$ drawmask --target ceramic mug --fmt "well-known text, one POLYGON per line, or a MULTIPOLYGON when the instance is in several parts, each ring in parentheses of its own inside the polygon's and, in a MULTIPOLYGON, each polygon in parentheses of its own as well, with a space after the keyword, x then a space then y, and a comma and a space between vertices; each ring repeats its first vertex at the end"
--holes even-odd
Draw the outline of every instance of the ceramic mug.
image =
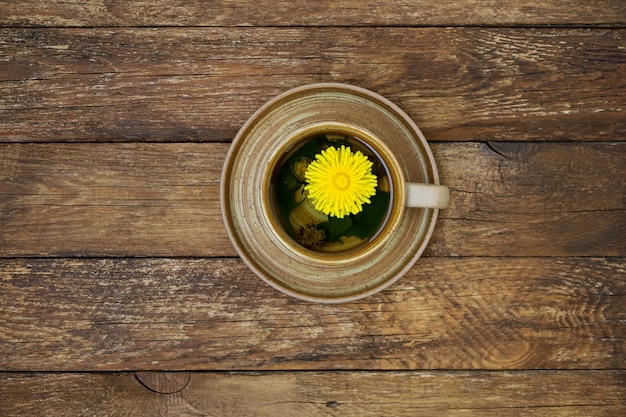
MULTIPOLYGON (((388 100, 368 90, 346 84, 324 83, 303 86, 286 92, 266 103, 248 120, 235 137, 225 161, 221 183, 221 201, 223 218, 230 238, 241 258, 263 280, 280 291, 301 299, 326 303, 353 301, 380 291, 399 279, 420 257, 433 232, 439 210, 448 206, 449 188, 439 184, 438 174, 433 155, 421 131, 404 112, 388 100), (326 147, 335 143, 356 143, 384 168, 379 184, 385 183, 386 206, 380 222, 367 237, 341 237, 341 242, 357 242, 344 245, 332 243, 305 244, 293 236, 294 222, 284 217, 276 199, 277 176, 286 159, 314 140, 326 147)), ((313 227, 316 234, 321 227, 313 227)))

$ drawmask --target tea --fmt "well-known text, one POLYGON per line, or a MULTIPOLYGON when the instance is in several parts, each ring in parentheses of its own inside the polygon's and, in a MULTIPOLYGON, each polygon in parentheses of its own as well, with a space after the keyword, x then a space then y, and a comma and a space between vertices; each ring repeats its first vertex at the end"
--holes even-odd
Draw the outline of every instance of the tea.
POLYGON ((387 168, 378 154, 361 139, 337 132, 310 135, 297 143, 279 162, 271 180, 271 187, 273 211, 286 233, 302 247, 321 252, 337 252, 358 248, 376 237, 389 214, 392 186, 387 168), (332 171, 332 179, 327 183, 315 184, 316 176, 324 176, 328 171, 332 171), (342 173, 344 168, 354 172, 342 173), (355 195, 356 200, 346 199, 355 195), (362 173, 361 177, 355 176, 362 173))

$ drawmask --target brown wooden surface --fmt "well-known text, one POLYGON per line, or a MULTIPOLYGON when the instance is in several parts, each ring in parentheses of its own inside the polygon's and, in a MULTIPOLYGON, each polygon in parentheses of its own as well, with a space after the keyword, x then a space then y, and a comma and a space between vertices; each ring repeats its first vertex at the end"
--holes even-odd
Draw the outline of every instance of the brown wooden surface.
MULTIPOLYGON (((0 185, 4 191, 0 198, 3 232, 0 236, 0 256, 236 256, 221 219, 219 200, 219 179, 228 144, 186 144, 0 144, 0 185)), ((434 143, 432 147, 441 173, 441 181, 451 187, 452 205, 441 213, 439 224, 427 252, 430 256, 621 256, 626 248, 626 218, 624 214, 626 189, 626 143, 434 143)))
POLYGON ((74 416, 79 409, 82 415, 97 416, 117 416, 144 415, 153 417, 199 415, 227 417, 254 416, 361 416, 365 415, 409 417, 434 415, 456 417, 472 415, 500 417, 577 416, 622 416, 626 411, 623 396, 626 372, 622 371, 590 371, 455 372, 305 372, 235 373, 192 373, 188 385, 182 392, 163 396, 145 389, 132 373, 24 374, 0 374, 0 393, 6 398, 22 398, 22 402, 10 404, 0 402, 0 412, 4 416, 32 415, 45 408, 54 416, 74 416))
POLYGON ((618 416, 626 414, 626 5, 620 0, 595 1, 567 0, 511 2, 402 0, 389 2, 344 0, 335 2, 253 1, 0 1, 0 416, 58 415, 358 416, 618 416), (246 119, 266 101, 292 87, 319 81, 347 82, 374 90, 395 102, 415 120, 431 143, 442 181, 451 187, 451 206, 442 212, 424 257, 397 283, 381 293, 354 303, 326 306, 291 299, 266 286, 238 259, 222 225, 218 191, 222 165, 231 140, 246 119))
POLYGON ((233 259, 7 259, 0 270, 0 292, 7 298, 1 307, 3 344, 0 369, 16 371, 146 370, 226 370, 249 369, 265 370, 368 369, 388 370, 421 369, 623 369, 626 340, 624 306, 626 302, 626 261, 622 258, 478 258, 430 257, 421 259, 399 283, 383 293, 355 303, 335 306, 318 305, 286 298, 258 280, 241 261, 233 259))
POLYGON ((614 141, 626 138, 626 29, 407 28, 179 28, 47 29, 0 29, 0 55, 8 57, 0 69, 0 108, 7 115, 0 126, 0 140, 20 142, 49 141, 229 141, 249 116, 268 99, 292 87, 313 82, 347 82, 375 90, 398 104, 418 123, 429 140, 464 141, 506 140, 525 141, 614 141))
POLYGON ((63 0, 54 0, 43 3, 32 0, 1 0, 0 5, 0 24, 4 26, 242 26, 378 26, 396 25, 401 26, 421 25, 432 26, 481 25, 526 25, 530 26, 559 25, 593 26, 620 25, 626 24, 626 13, 623 2, 619 0, 529 0, 521 2, 495 2, 491 0, 440 1, 420 0, 398 0, 383 2, 372 0, 345 0, 337 2, 296 2, 288 0, 242 0, 192 1, 169 2, 164 0, 147 1, 99 0, 83 0, 74 2, 63 0))

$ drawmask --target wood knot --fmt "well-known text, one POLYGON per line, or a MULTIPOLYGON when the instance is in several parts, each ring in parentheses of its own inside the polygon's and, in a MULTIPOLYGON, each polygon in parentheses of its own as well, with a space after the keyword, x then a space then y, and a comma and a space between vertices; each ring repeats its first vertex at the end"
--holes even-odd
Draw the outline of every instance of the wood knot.
POLYGON ((191 374, 188 372, 173 372, 151 371, 140 371, 135 374, 138 381, 148 389, 154 392, 164 394, 172 394, 182 391, 189 383, 191 374))

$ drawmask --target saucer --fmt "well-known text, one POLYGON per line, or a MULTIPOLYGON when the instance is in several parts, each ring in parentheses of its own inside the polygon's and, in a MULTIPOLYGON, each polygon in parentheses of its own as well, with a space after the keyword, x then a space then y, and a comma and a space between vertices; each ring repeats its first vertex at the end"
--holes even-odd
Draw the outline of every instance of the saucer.
POLYGON ((220 194, 222 213, 229 237, 241 258, 260 278, 276 289, 295 297, 313 302, 332 303, 354 301, 382 290, 398 280, 421 256, 432 234, 438 214, 438 209, 405 208, 401 211, 393 229, 386 232, 373 243, 355 251, 334 253, 320 253, 300 246, 286 237, 277 227, 269 209, 270 181, 273 163, 285 152, 285 144, 306 132, 351 131, 379 139, 394 156, 406 182, 439 184, 437 169, 432 153, 422 133, 412 120, 398 107, 387 99, 371 91, 356 86, 334 83, 323 83, 302 86, 286 92, 272 99, 255 112, 239 131, 234 139, 227 155, 222 175, 220 194))

